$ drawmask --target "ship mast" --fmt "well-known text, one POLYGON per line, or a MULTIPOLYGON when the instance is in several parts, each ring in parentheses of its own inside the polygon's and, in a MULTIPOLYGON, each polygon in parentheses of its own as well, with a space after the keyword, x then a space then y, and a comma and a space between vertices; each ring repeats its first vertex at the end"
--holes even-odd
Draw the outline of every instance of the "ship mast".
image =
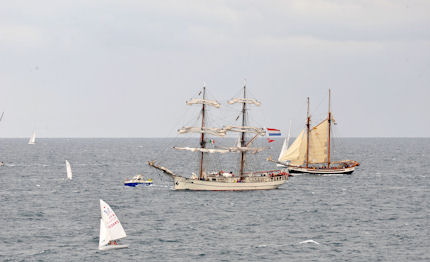
POLYGON ((328 110, 328 142, 327 159, 327 168, 331 167, 330 166, 330 149, 331 127, 331 118, 332 120, 330 104, 331 102, 331 91, 329 88, 328 110))
MULTIPOLYGON (((243 151, 241 152, 240 167, 240 175, 241 181, 244 177, 243 175, 244 173, 244 168, 245 156, 245 152, 243 151)), ((242 127, 246 126, 246 103, 245 100, 242 104, 242 127)), ((245 145, 245 132, 241 132, 241 140, 240 138, 241 147, 244 147, 245 145)), ((244 84, 243 90, 243 94, 244 100, 246 97, 246 81, 244 84)))
POLYGON ((309 145, 310 127, 310 123, 309 106, 309 97, 307 97, 307 121, 306 125, 307 129, 307 137, 306 158, 306 168, 308 168, 309 162, 309 145))
MULTIPOLYGON (((199 177, 200 179, 203 178, 203 166, 204 156, 204 152, 201 152, 200 162, 199 177)), ((202 114, 201 129, 203 130, 205 123, 205 103, 203 103, 202 106, 202 114)), ((201 148, 205 148, 206 142, 204 139, 204 132, 202 132, 201 135, 200 144, 201 148)), ((205 88, 206 90, 205 84, 203 87, 203 99, 206 99, 206 93, 205 88)))

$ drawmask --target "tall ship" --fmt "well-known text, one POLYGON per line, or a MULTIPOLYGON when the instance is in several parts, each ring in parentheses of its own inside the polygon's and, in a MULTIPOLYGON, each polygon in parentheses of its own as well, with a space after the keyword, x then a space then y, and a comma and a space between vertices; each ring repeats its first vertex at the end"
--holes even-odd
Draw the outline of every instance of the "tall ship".
POLYGON ((278 166, 283 166, 288 168, 289 172, 294 173, 327 174, 351 174, 359 164, 357 161, 351 160, 332 161, 332 125, 334 122, 333 115, 331 111, 331 92, 329 89, 328 116, 326 118, 316 125, 311 128, 311 117, 309 111, 309 96, 307 99, 307 114, 305 127, 297 137, 293 143, 288 148, 288 144, 284 143, 277 162, 269 158, 270 161, 278 163, 278 166))
POLYGON ((190 99, 185 103, 188 105, 197 105, 201 106, 200 116, 201 120, 201 125, 197 127, 190 126, 186 126, 178 130, 178 134, 195 133, 199 134, 199 147, 172 147, 176 150, 180 150, 191 151, 198 155, 199 161, 195 165, 194 170, 199 170, 195 173, 191 171, 192 175, 190 177, 173 172, 166 167, 160 165, 154 161, 148 161, 149 165, 163 172, 172 178, 174 183, 173 186, 175 190, 196 190, 227 191, 264 190, 275 189, 284 184, 288 177, 288 170, 253 171, 247 170, 248 154, 256 154, 267 149, 263 147, 254 147, 252 146, 259 136, 265 136, 266 132, 264 128, 248 126, 247 121, 248 106, 260 106, 260 102, 252 98, 247 98, 246 83, 243 88, 243 97, 230 99, 227 104, 237 104, 241 105, 241 112, 237 119, 241 118, 241 125, 236 126, 232 125, 220 127, 209 127, 206 125, 207 115, 207 107, 220 108, 220 103, 215 100, 209 100, 206 96, 206 88, 205 85, 197 98, 190 99), (223 163, 219 163, 217 167, 210 169, 208 164, 213 164, 208 156, 214 154, 239 154, 239 162, 237 166, 237 173, 230 172, 226 172, 222 170, 223 163), (208 139, 209 135, 217 137, 224 137, 229 133, 234 133, 238 134, 238 138, 237 143, 233 146, 213 146, 213 139, 208 139))

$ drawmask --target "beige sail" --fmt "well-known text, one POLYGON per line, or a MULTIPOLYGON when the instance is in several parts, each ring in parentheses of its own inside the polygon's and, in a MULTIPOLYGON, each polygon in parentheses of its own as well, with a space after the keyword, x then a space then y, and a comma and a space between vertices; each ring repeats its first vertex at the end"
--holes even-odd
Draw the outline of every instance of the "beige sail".
POLYGON ((187 101, 186 102, 187 105, 200 104, 208 105, 213 106, 217 108, 221 107, 220 106, 220 103, 218 101, 214 100, 200 99, 197 98, 193 98, 187 101))
POLYGON ((309 138, 309 163, 320 163, 327 162, 327 155, 328 133, 328 119, 325 119, 320 123, 312 128, 311 127, 309 138))
POLYGON ((302 165, 306 160, 306 130, 304 129, 298 136, 292 144, 285 152, 281 152, 279 159, 279 161, 284 162, 289 161, 291 165, 302 165))
POLYGON ((261 104, 262 103, 258 101, 258 100, 250 98, 236 98, 229 100, 228 103, 229 104, 242 103, 253 104, 257 106, 260 106, 261 104))
MULTIPOLYGON (((309 163, 320 163, 327 162, 327 150, 328 128, 328 119, 326 119, 314 127, 310 129, 309 140, 309 163)), ((281 152, 279 159, 279 161, 284 162, 289 161, 291 165, 303 165, 306 161, 306 151, 307 143, 306 130, 304 129, 299 135, 293 143, 285 152, 281 152)))

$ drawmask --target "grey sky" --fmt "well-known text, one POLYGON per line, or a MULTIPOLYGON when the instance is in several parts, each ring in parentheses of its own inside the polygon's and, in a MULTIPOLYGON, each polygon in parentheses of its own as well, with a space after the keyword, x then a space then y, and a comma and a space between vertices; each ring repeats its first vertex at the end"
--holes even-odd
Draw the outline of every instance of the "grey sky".
POLYGON ((256 120, 267 127, 286 129, 291 119, 293 123, 293 137, 303 126, 306 113, 306 97, 310 96, 312 113, 316 121, 326 113, 327 89, 332 88, 333 109, 339 136, 354 137, 429 136, 430 86, 430 0, 384 0, 346 1, 341 0, 285 1, 135 1, 128 0, 104 1, 73 0, 69 1, 14 1, 0 0, 0 111, 5 111, 5 118, 0 124, 0 137, 29 137, 34 129, 40 137, 166 137, 185 122, 178 121, 186 110, 185 100, 194 96, 205 82, 210 93, 223 103, 239 92, 244 78, 251 93, 263 103, 256 120))

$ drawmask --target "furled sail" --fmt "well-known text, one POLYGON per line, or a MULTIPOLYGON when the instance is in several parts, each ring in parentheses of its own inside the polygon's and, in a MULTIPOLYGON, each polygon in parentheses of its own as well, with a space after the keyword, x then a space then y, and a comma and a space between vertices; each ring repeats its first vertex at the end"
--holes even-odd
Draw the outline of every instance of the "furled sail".
POLYGON ((226 130, 222 128, 198 127, 193 127, 185 126, 178 130, 179 135, 180 134, 191 133, 202 133, 209 134, 217 136, 225 136, 226 134, 226 130))
POLYGON ((179 150, 185 150, 193 152, 197 152, 212 153, 227 153, 230 151, 227 149, 217 149, 201 148, 183 147, 173 147, 174 149, 179 150))
POLYGON ((227 151, 232 152, 244 152, 257 153, 262 151, 266 149, 267 148, 260 148, 244 147, 231 147, 227 149, 229 150, 227 151))
POLYGON ((203 104, 213 106, 217 108, 221 107, 220 106, 219 102, 218 102, 215 100, 211 100, 195 98, 193 98, 187 101, 186 102, 187 105, 199 104, 203 104))
POLYGON ((267 148, 256 148, 246 147, 242 147, 236 146, 238 147, 231 147, 220 149, 199 148, 185 147, 173 147, 174 149, 179 150, 184 150, 194 152, 214 153, 219 153, 238 152, 246 152, 257 153, 262 151, 266 149, 267 148))
POLYGON ((263 128, 254 127, 246 126, 226 126, 223 128, 227 131, 232 132, 242 132, 253 133, 257 134, 261 136, 265 136, 266 132, 267 131, 263 128))
POLYGON ((229 99, 228 104, 241 103, 253 104, 257 106, 260 106, 261 104, 262 103, 258 101, 258 100, 250 98, 235 98, 230 100, 229 99))

